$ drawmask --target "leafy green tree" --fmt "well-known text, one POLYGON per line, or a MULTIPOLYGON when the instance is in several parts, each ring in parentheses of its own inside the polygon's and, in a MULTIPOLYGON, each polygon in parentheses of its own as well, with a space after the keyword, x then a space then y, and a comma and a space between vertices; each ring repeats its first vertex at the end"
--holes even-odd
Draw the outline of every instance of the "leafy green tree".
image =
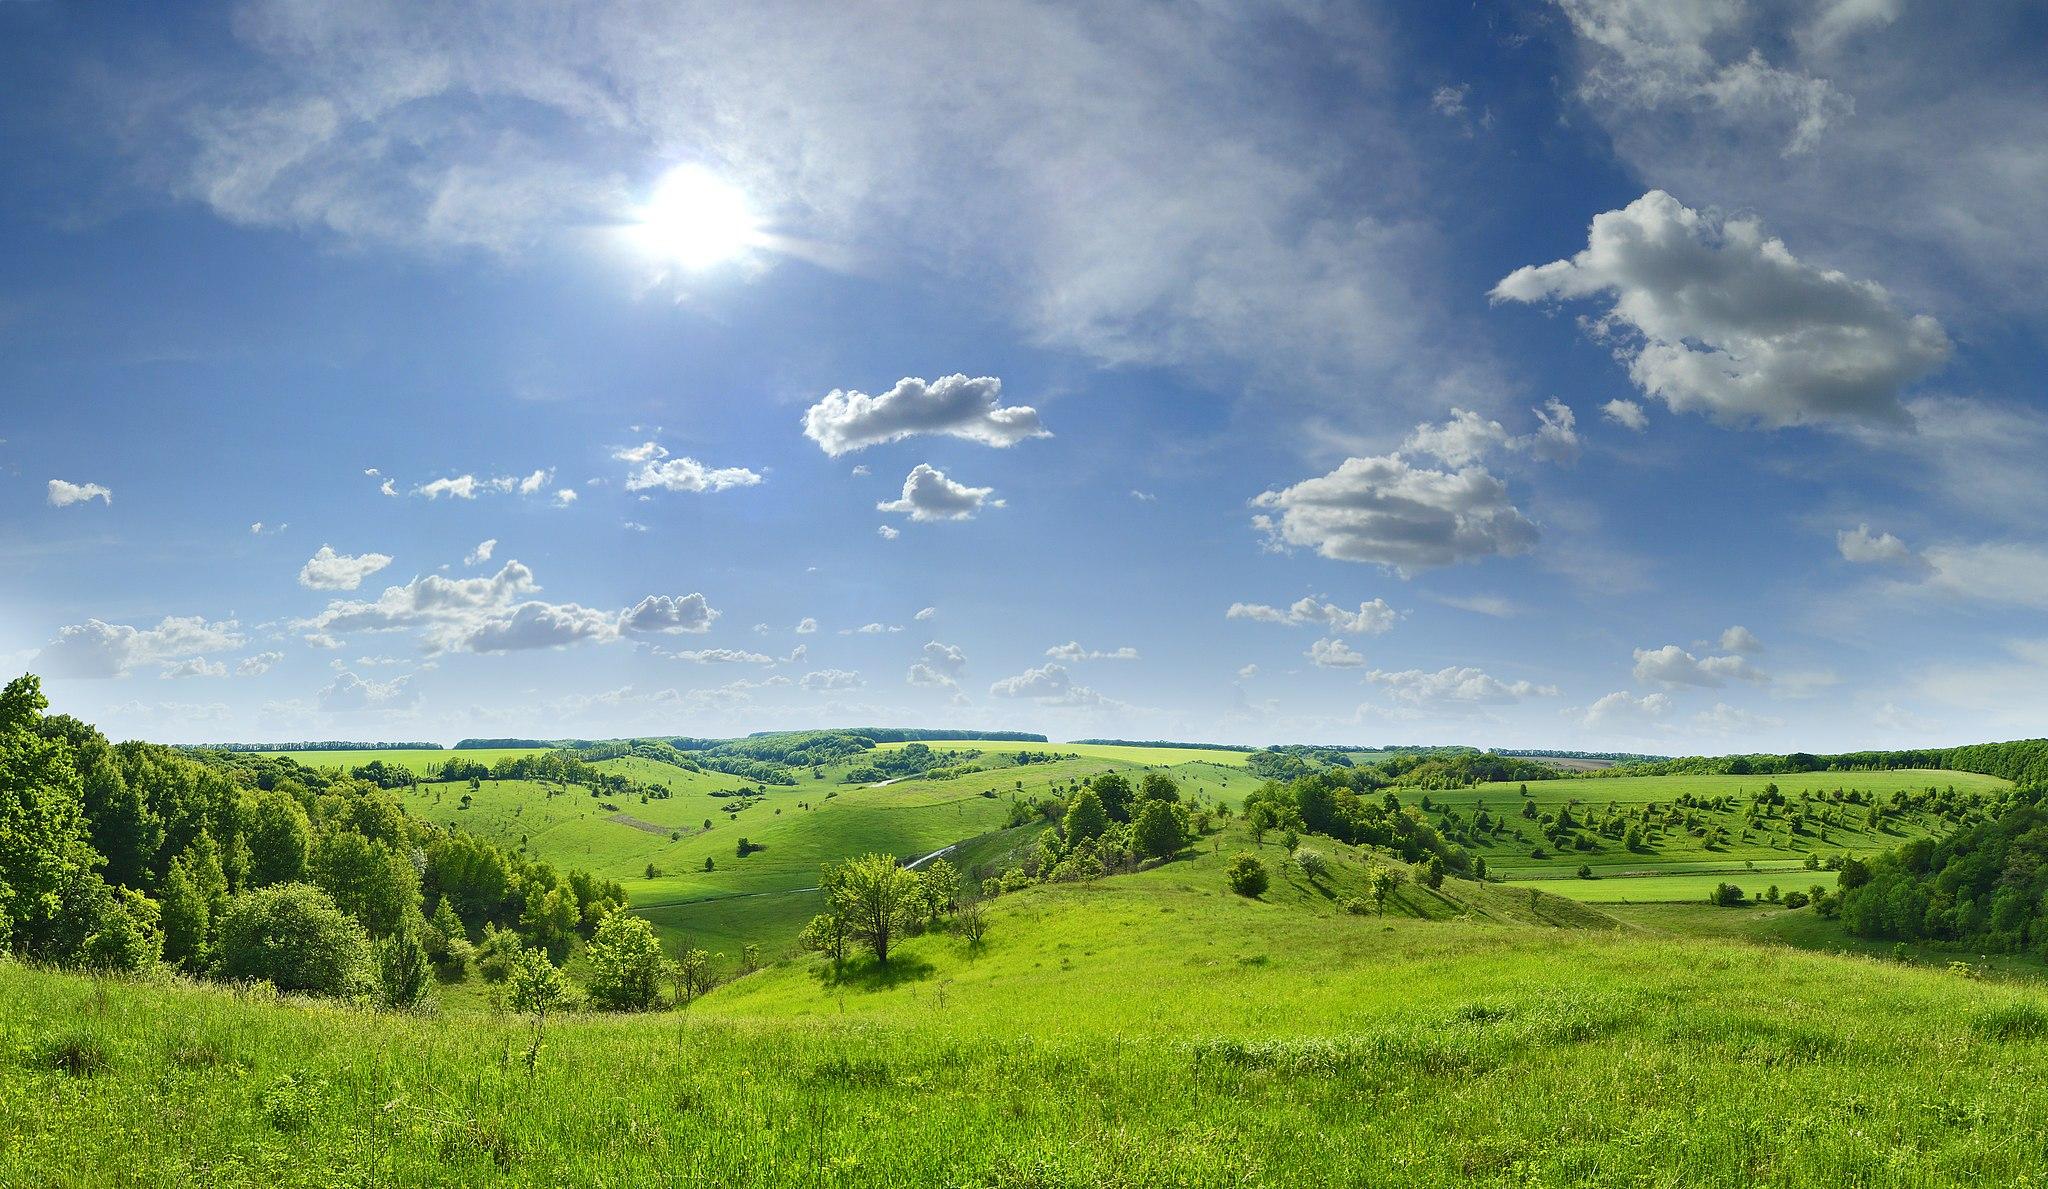
POLYGON ((288 882, 243 893, 232 899, 221 921, 215 961, 217 972, 224 978, 247 981, 266 980, 282 991, 341 997, 366 996, 377 987, 368 937, 355 920, 339 910, 320 888, 288 882))
POLYGON ((527 905, 520 919, 520 930, 528 940, 544 949, 551 961, 559 962, 565 958, 575 939, 575 930, 580 918, 572 891, 565 887, 556 887, 541 893, 537 888, 529 890, 527 905))
POLYGON ((1181 811, 1176 803, 1165 799, 1148 798, 1139 810, 1133 832, 1137 850, 1147 857, 1170 858, 1185 845, 1186 832, 1181 811))
POLYGON ((1109 819, 1118 822, 1128 822, 1132 820, 1132 809, 1136 795, 1129 781, 1118 773, 1104 773, 1094 777, 1089 785, 1109 819))
POLYGON ((252 887, 302 881, 307 875, 312 843, 311 829, 306 812, 296 799, 281 789, 259 791, 249 815, 247 842, 249 849, 249 882, 252 887))
POLYGON ((1141 800, 1152 801, 1178 802, 1181 798, 1178 784, 1164 773, 1149 770, 1142 779, 1139 792, 1141 800))
POLYGON ((1446 875, 1446 866, 1440 856, 1432 855, 1423 863, 1419 878, 1423 885, 1433 891, 1440 888, 1446 875))
POLYGON ((1108 826, 1109 816, 1098 794, 1092 789, 1083 789, 1069 801, 1062 826, 1066 839, 1071 843, 1087 842, 1101 836, 1108 826))
POLYGON ((1239 895, 1255 898, 1263 894, 1269 886, 1269 875, 1263 863, 1254 855, 1248 852, 1240 852, 1227 865, 1225 875, 1230 888, 1239 895))
POLYGON ((589 968, 584 984, 592 1003, 609 1010, 644 1010, 656 1004, 664 963, 660 945, 648 920, 621 909, 613 911, 599 925, 584 954, 589 968))
POLYGON ((387 1007, 410 1011, 429 1001, 431 966, 422 925, 416 917, 395 927, 376 945, 381 1000, 387 1007))
POLYGON ((459 831, 435 841, 428 847, 428 879, 439 895, 452 899, 457 912, 468 927, 476 929, 493 920, 509 897, 513 882, 511 866, 505 855, 485 841, 459 831))
POLYGON ((799 934, 798 943, 804 950, 825 955, 836 965, 844 961, 848 939, 847 921, 837 911, 815 914, 799 934))
POLYGON ((971 899, 960 902, 957 910, 956 919, 961 935, 973 949, 978 949, 986 936, 988 925, 986 912, 980 899, 971 899))
POLYGON ((878 963, 887 964, 891 942, 900 934, 917 895, 918 876, 898 866, 893 856, 872 854, 840 863, 833 893, 835 910, 846 918, 849 935, 874 953, 878 963))
POLYGON ((920 888, 922 892, 928 921, 935 925, 941 916, 953 910, 960 894, 961 880, 958 870, 944 858, 938 858, 928 865, 920 875, 920 888))
POLYGON ((353 831, 342 831, 323 837, 316 848, 312 864, 313 882, 327 892, 341 908, 362 923, 373 938, 392 936, 419 918, 421 897, 418 877, 409 859, 397 850, 353 831))
POLYGON ((1293 860, 1311 882, 1318 884, 1329 875, 1330 867, 1328 861, 1321 851, 1307 847, 1298 847, 1293 853, 1293 860))
POLYGON ((701 948, 686 948, 669 967, 670 975, 675 980, 677 1004, 686 1007, 699 995, 710 989, 712 955, 701 948))
POLYGON ((162 888, 160 898, 160 919, 164 942, 163 955, 165 960, 191 971, 202 969, 206 961, 212 909, 193 874, 191 865, 185 855, 173 861, 162 888))
POLYGON ((62 890, 82 880, 92 879, 100 857, 91 849, 78 780, 66 742, 41 733, 41 712, 48 706, 35 676, 25 675, 10 682, 0 694, 0 943, 50 958, 63 899, 62 890))
POLYGON ((86 937, 80 958, 81 964, 90 970, 119 973, 135 973, 154 967, 161 958, 162 940, 157 928, 158 906, 138 892, 125 888, 118 891, 97 915, 97 928, 86 937))

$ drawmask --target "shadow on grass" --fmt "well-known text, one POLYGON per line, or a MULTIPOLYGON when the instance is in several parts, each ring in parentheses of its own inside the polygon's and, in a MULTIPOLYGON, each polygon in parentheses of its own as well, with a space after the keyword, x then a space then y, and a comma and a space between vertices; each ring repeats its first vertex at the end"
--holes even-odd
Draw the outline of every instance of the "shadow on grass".
POLYGON ((885 964, 878 963, 870 956, 855 957, 842 963, 822 966, 816 975, 823 986, 836 989, 859 991, 878 991, 929 979, 936 969, 929 961, 913 955, 898 953, 885 964))

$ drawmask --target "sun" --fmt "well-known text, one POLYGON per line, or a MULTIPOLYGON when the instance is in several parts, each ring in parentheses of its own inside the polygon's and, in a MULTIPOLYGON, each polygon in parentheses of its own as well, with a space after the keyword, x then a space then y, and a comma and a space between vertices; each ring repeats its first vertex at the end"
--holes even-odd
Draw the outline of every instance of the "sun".
POLYGON ((703 270, 738 258, 763 242, 762 226, 743 191, 700 165, 683 165, 669 172, 655 187, 645 205, 637 213, 633 230, 636 238, 651 255, 689 271, 703 270))

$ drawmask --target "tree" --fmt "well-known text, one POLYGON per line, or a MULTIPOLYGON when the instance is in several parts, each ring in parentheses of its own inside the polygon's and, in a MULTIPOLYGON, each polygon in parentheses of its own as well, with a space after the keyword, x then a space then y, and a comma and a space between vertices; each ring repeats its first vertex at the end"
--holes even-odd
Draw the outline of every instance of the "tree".
POLYGON ((375 939, 392 936, 419 918, 421 897, 418 877, 406 855, 353 831, 338 831, 320 839, 312 862, 313 882, 329 893, 339 907, 356 918, 375 939))
POLYGON ((1175 781, 1163 773, 1157 772, 1147 772, 1141 781, 1140 796, 1142 800, 1153 801, 1178 802, 1180 798, 1179 788, 1175 781))
POLYGON ((160 923, 164 935, 164 959, 187 970, 196 971, 205 965, 211 908, 192 873, 191 864, 182 856, 172 863, 160 893, 160 923))
POLYGON ((254 887, 302 881, 307 874, 311 847, 311 830, 306 812, 296 799, 281 789, 259 791, 250 812, 247 839, 250 855, 249 883, 254 887))
POLYGON ((956 919, 962 936, 968 943, 971 948, 979 948, 987 932, 987 917, 982 902, 978 899, 963 901, 958 907, 956 919))
POLYGON ((1139 852, 1148 857, 1169 858, 1178 852, 1185 843, 1186 833, 1178 805, 1165 799, 1146 799, 1139 810, 1134 829, 1134 841, 1139 852))
POLYGON ((1240 852, 1228 864, 1225 871, 1227 882, 1233 891, 1243 896, 1255 898, 1263 894, 1269 886, 1269 875, 1263 863, 1254 855, 1248 852, 1240 852))
POLYGON ((584 982, 592 1003, 609 1010, 645 1010, 657 1003, 664 962, 660 945, 647 919, 618 908, 607 915, 585 949, 589 969, 584 982))
POLYGON ((1090 786, 1104 811, 1112 821, 1129 822, 1132 816, 1132 807, 1136 795, 1129 781, 1118 773, 1099 774, 1091 780, 1090 786))
POLYGON ((221 922, 215 962, 220 976, 244 981, 267 980, 282 991, 355 998, 370 993, 376 986, 367 936, 359 924, 339 910, 320 888, 288 882, 243 893, 230 902, 221 922))
POLYGON ((417 917, 393 929, 377 946, 381 1000, 386 1006, 402 1010, 410 1010, 425 1004, 429 996, 430 963, 421 925, 417 917))
POLYGON ((836 910, 845 917, 849 935, 874 953, 878 963, 887 964, 890 944, 902 929, 906 915, 915 901, 918 882, 917 874, 899 867, 891 855, 872 854, 840 863, 833 895, 836 910))
POLYGON ((1312 883, 1318 883, 1329 874, 1330 866, 1322 852, 1313 848, 1299 847, 1293 853, 1293 860, 1312 883))
POLYGON ((1719 884, 1709 898, 1710 904, 1721 907, 1739 907, 1744 899, 1744 894, 1738 886, 1723 882, 1719 884))
POLYGON ((1396 877, 1392 871, 1380 864, 1373 864, 1366 873, 1366 884, 1368 896, 1374 903, 1378 914, 1383 916, 1385 901, 1392 892, 1396 884, 1396 877))
POLYGON ((25 675, 10 682, 0 694, 0 942, 34 953, 47 951, 62 901, 61 889, 81 879, 98 879, 92 872, 100 860, 90 846, 78 779, 65 741, 41 733, 42 714, 47 705, 35 676, 25 675))
POLYGON ((86 937, 80 953, 80 963, 90 970, 114 973, 135 973, 154 967, 161 957, 162 941, 157 929, 158 907, 138 891, 122 888, 115 889, 107 904, 97 913, 97 928, 86 937))
POLYGON ((528 890, 527 905, 521 917, 520 927, 527 939, 543 948, 551 961, 559 962, 565 958, 575 938, 575 932, 580 916, 573 892, 568 887, 554 887, 542 893, 537 886, 528 890))
POLYGON ((1068 842, 1075 843, 1090 841, 1100 836, 1107 828, 1109 816, 1098 794, 1092 789, 1084 789, 1069 801, 1063 823, 1063 831, 1068 842))
POLYGON ((943 857, 930 863, 921 874, 920 887, 923 894, 928 920, 935 926, 941 916, 953 910, 960 894, 961 880, 958 870, 943 857))
POLYGON ((823 954, 831 959, 836 966, 844 961, 848 935, 846 919, 837 911, 815 914, 798 935, 798 945, 805 950, 823 954))
POLYGON ((1421 867, 1420 882, 1432 891, 1439 889, 1445 877, 1446 867, 1441 857, 1432 854, 1421 867))
POLYGON ((671 976, 675 981, 677 1002, 686 1008, 694 998, 710 988, 712 955, 700 948, 690 948, 683 951, 669 967, 671 976))

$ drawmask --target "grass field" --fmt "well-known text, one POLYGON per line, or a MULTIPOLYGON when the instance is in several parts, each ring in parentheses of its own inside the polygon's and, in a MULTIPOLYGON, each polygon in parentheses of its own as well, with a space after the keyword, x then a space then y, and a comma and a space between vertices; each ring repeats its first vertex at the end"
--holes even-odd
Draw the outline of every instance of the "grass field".
POLYGON ((538 754, 549 749, 539 748, 480 748, 460 750, 422 750, 408 749, 263 752, 259 754, 288 757, 307 767, 319 769, 348 769, 379 761, 388 766, 405 768, 417 773, 424 773, 431 767, 438 768, 451 758, 490 765, 504 758, 538 754))
MULTIPOLYGON (((927 741, 926 745, 935 751, 980 751, 991 755, 1016 754, 1021 751, 1039 754, 1076 755, 1084 758, 1113 761, 1117 763, 1155 767, 1200 762, 1242 768, 1250 753, 1243 751, 1099 744, 974 741, 927 741)), ((899 749, 907 743, 882 743, 877 750, 899 749)))
POLYGON ((1761 896, 1770 885, 1777 885, 1781 891, 1805 891, 1814 884, 1832 887, 1836 879, 1834 872, 1810 871, 1794 866, 1778 870, 1730 871, 1712 874, 1680 874, 1615 878, 1527 881, 1515 885, 1533 887, 1590 904, 1704 902, 1719 884, 1730 882, 1752 898, 1761 896))
POLYGON ((195 1184, 215 1185, 562 1184, 1093 1186, 1304 1184, 1377 1185, 2041 1185, 2048 1144, 2032 1104, 2048 1091, 2048 1003, 2038 986, 1959 978, 1938 970, 1630 924, 1527 890, 1448 881, 1441 896, 1410 886, 1386 917, 1343 912, 1364 856, 1326 843, 1337 868, 1321 888, 1286 870, 1257 902, 1224 892, 1220 864, 1246 841, 1236 835, 1188 860, 1097 883, 1036 888, 997 899, 983 948, 937 933, 907 941, 887 969, 802 958, 727 984, 686 1012, 552 1020, 529 1072, 530 1022, 500 1015, 392 1016, 324 1005, 254 1001, 223 990, 107 983, 1 964, 0 1185, 195 1184))

